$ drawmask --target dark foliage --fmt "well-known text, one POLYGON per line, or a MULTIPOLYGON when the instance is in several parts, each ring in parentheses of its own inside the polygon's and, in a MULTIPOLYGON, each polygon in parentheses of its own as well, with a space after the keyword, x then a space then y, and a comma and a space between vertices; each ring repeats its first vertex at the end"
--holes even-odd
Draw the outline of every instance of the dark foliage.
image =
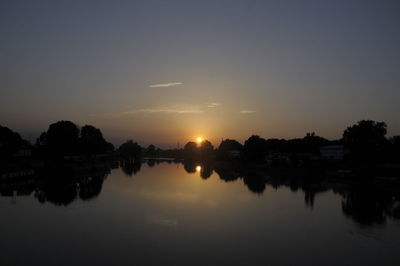
POLYGON ((146 155, 149 157, 155 158, 153 157, 158 157, 157 155, 157 151, 155 146, 151 144, 147 147, 146 151, 146 155))
POLYGON ((16 153, 18 149, 23 147, 30 146, 30 145, 27 141, 23 140, 19 134, 15 132, 14 132, 8 128, 0 125, 0 158, 2 158, 12 156, 16 153))
POLYGON ((387 132, 387 125, 383 122, 377 122, 370 120, 362 120, 356 124, 347 128, 343 134, 343 142, 346 146, 351 152, 351 159, 357 162, 363 162, 380 161, 383 159, 384 151, 388 144, 388 142, 385 136, 387 132))
POLYGON ((205 159, 209 158, 213 155, 214 149, 214 148, 210 141, 206 140, 204 140, 200 145, 198 148, 200 157, 203 159, 205 159))
POLYGON ((184 149, 184 157, 187 158, 194 158, 198 157, 198 148, 196 143, 194 142, 189 142, 185 144, 184 149))
POLYGON ((243 146, 243 145, 238 142, 238 141, 230 139, 224 139, 226 140, 222 140, 217 150, 216 151, 218 160, 219 159, 226 160, 231 158, 232 157, 230 153, 236 151, 240 153, 242 152, 243 146))
POLYGON ((243 148, 243 156, 246 160, 251 161, 261 161, 263 160, 266 153, 265 147, 266 145, 266 140, 257 135, 252 135, 250 138, 245 141, 243 148))
POLYGON ((79 130, 78 126, 73 123, 69 121, 60 121, 50 125, 48 130, 46 134, 45 147, 46 145, 46 151, 52 155, 60 156, 64 155, 68 155, 77 154, 78 150, 79 138, 79 130))
POLYGON ((36 144, 38 151, 37 153, 42 156, 52 158, 59 158, 70 155, 88 155, 103 154, 114 150, 114 146, 105 140, 100 130, 90 125, 86 125, 81 129, 76 125, 69 121, 58 121, 58 122, 51 124, 47 132, 43 132, 37 140, 36 144))
POLYGON ((136 160, 140 158, 142 154, 142 149, 140 145, 135 142, 131 141, 133 140, 128 140, 119 147, 118 150, 119 154, 126 159, 134 159, 136 160))
POLYGON ((86 126, 82 127, 80 137, 79 146, 81 153, 86 154, 97 154, 109 152, 114 150, 114 146, 110 143, 109 143, 104 139, 102 134, 100 130, 90 125, 84 125, 86 126))

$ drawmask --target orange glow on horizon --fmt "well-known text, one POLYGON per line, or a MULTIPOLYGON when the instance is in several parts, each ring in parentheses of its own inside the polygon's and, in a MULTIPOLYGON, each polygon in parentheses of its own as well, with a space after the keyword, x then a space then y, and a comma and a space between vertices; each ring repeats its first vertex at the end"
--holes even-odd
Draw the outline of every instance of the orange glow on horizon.
POLYGON ((197 137, 197 139, 196 139, 198 144, 201 144, 203 142, 203 138, 201 137, 197 137))

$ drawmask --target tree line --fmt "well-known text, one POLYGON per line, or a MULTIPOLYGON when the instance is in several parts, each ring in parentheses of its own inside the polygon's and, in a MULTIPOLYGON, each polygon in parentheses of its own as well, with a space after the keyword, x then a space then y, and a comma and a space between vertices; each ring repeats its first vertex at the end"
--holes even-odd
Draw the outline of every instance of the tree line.
MULTIPOLYGON (((308 158, 320 158, 320 147, 335 146, 341 148, 345 160, 352 163, 369 163, 392 162, 400 162, 400 136, 395 136, 387 139, 387 127, 386 123, 369 120, 362 120, 357 123, 348 127, 343 131, 342 138, 337 140, 329 140, 315 134, 314 132, 308 133, 302 138, 288 139, 265 139, 257 135, 252 135, 242 144, 236 140, 230 139, 222 140, 218 147, 214 148, 212 144, 207 139, 200 144, 191 141, 185 144, 183 150, 169 150, 175 157, 193 160, 239 160, 251 162, 263 162, 267 156, 280 156, 285 155, 291 162, 295 162, 299 160, 301 156, 308 156, 308 158)), ((155 146, 150 148, 154 152, 155 146)), ((156 155, 163 152, 159 151, 156 155)))
POLYGON ((395 136, 391 138, 386 138, 387 130, 387 123, 368 120, 363 120, 346 128, 343 132, 342 138, 337 140, 329 140, 312 133, 308 133, 302 138, 288 139, 265 139, 257 135, 252 135, 242 144, 236 140, 230 139, 222 140, 218 147, 214 148, 210 141, 204 140, 200 144, 190 141, 186 143, 182 149, 161 149, 152 144, 145 148, 132 140, 128 140, 121 145, 117 149, 103 137, 101 130, 91 125, 85 125, 81 128, 71 121, 59 121, 50 125, 47 131, 43 132, 33 145, 21 138, 19 134, 6 127, 0 126, 0 159, 13 157, 19 149, 32 149, 35 156, 43 158, 60 158, 77 155, 86 156, 101 154, 112 154, 131 159, 138 159, 144 156, 152 158, 163 157, 203 161, 208 160, 240 160, 252 162, 261 162, 265 160, 266 156, 284 154, 294 162, 301 155, 319 156, 321 146, 341 145, 346 152, 346 159, 356 163, 384 162, 400 162, 400 136, 395 136))

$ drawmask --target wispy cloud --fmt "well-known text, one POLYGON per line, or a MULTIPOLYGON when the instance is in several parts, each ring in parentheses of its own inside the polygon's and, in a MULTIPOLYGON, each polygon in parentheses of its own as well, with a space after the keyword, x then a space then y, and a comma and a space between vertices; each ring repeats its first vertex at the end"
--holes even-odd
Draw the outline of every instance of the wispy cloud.
POLYGON ((221 105, 220 103, 212 102, 210 103, 206 103, 207 107, 209 108, 213 108, 217 107, 221 105))
POLYGON ((170 87, 181 85, 184 83, 181 82, 168 82, 170 83, 165 83, 153 84, 149 85, 149 87, 154 88, 170 87))
POLYGON ((215 102, 211 102, 209 103, 205 103, 197 105, 196 104, 192 105, 188 104, 180 104, 159 106, 155 106, 144 108, 137 109, 131 108, 127 108, 123 111, 114 113, 107 113, 103 115, 109 117, 119 117, 127 115, 146 114, 183 114, 181 115, 188 114, 200 114, 208 112, 208 108, 215 108, 220 106, 222 104, 215 102))
POLYGON ((202 109, 197 106, 183 105, 177 105, 175 106, 160 107, 139 109, 127 111, 120 113, 123 115, 135 114, 142 113, 154 113, 185 114, 199 114, 204 112, 202 109))
POLYGON ((240 113, 243 114, 252 114, 256 112, 255 110, 240 110, 240 113))
POLYGON ((176 219, 172 219, 167 217, 159 216, 151 216, 147 218, 147 221, 152 224, 162 226, 171 227, 175 227, 178 225, 178 221, 176 219))

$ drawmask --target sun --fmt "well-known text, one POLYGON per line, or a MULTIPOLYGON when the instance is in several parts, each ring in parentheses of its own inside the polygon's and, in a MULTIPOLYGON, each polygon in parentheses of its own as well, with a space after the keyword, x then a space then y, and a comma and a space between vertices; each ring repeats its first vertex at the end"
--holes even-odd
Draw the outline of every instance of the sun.
POLYGON ((200 172, 201 170, 201 166, 199 165, 197 166, 196 167, 196 172, 200 172))
POLYGON ((197 137, 197 139, 196 139, 198 144, 201 144, 203 142, 203 138, 201 137, 197 137))

